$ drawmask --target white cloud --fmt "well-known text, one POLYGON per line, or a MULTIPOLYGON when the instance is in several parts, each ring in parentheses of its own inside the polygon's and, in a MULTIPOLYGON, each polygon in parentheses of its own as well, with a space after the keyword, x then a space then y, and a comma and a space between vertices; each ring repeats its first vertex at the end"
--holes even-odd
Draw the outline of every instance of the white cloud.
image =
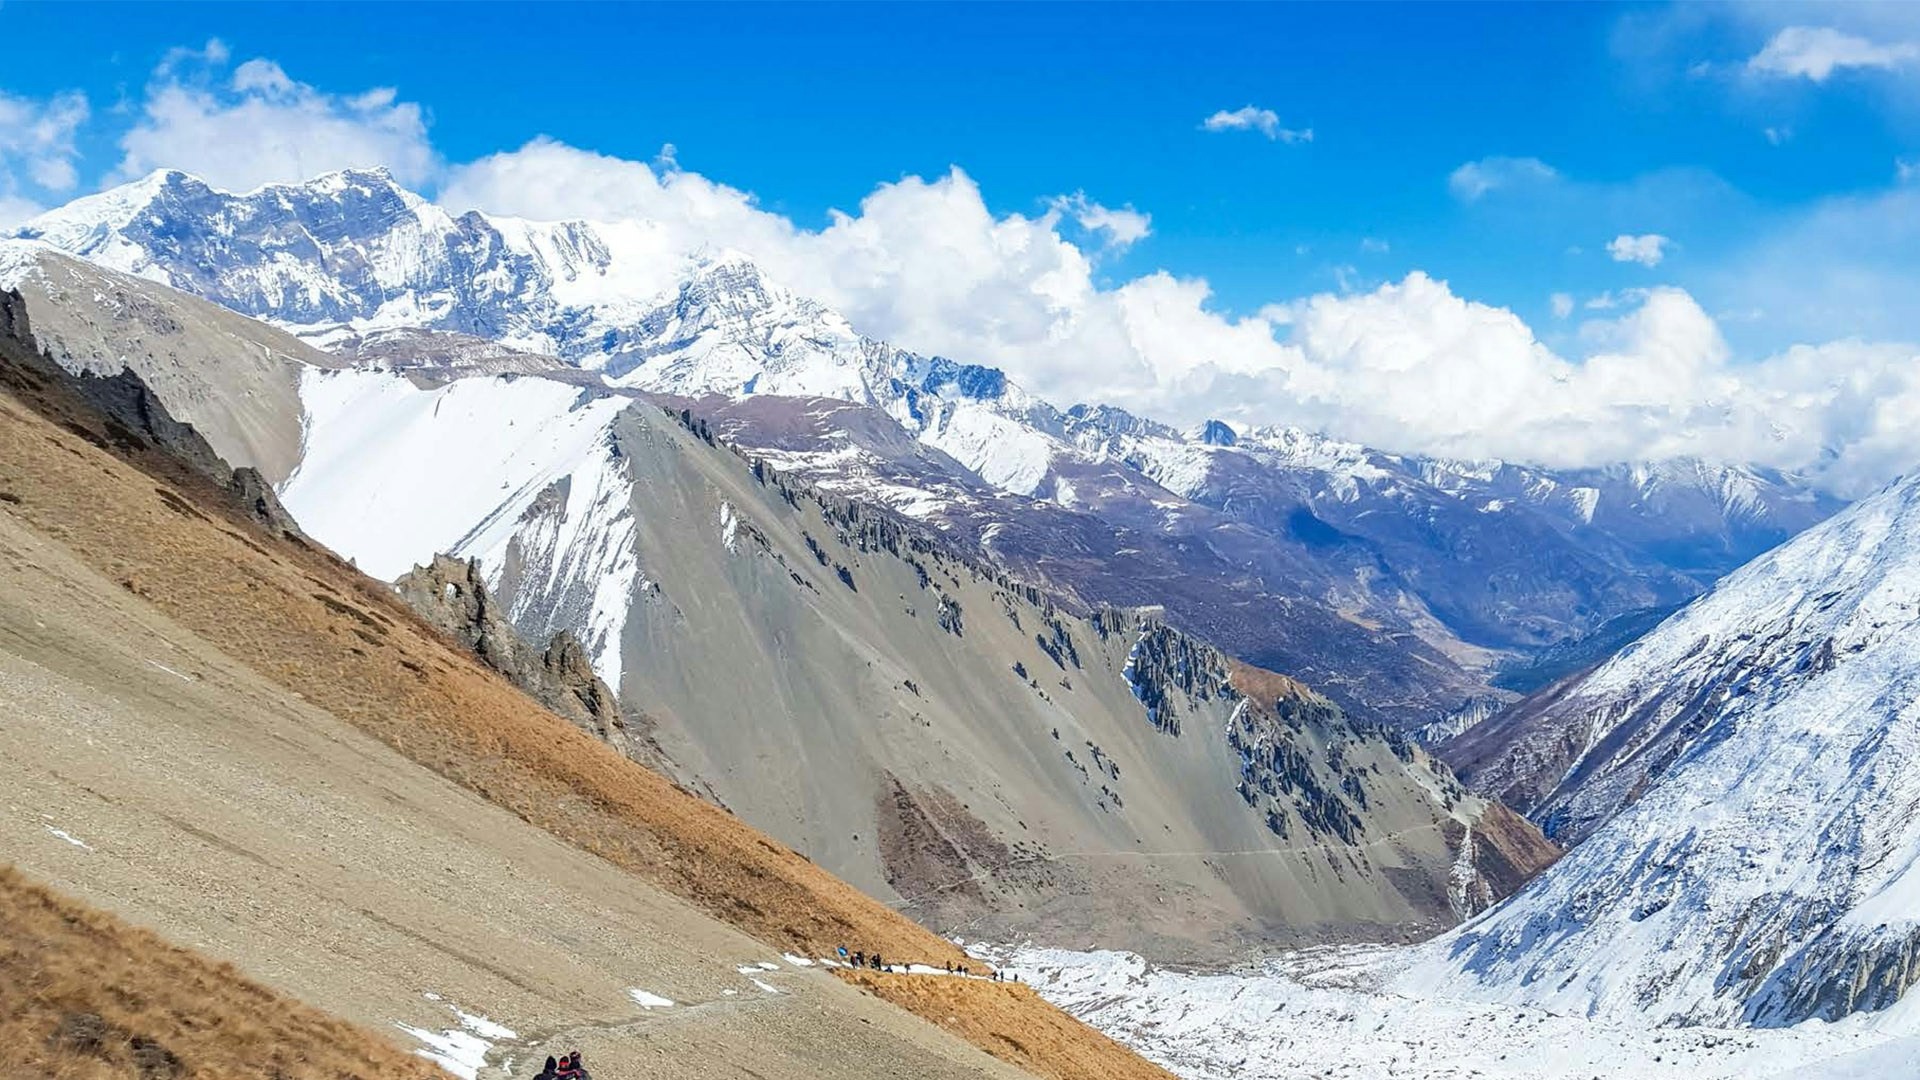
POLYGON ((1638 235, 1620 234, 1607 243, 1606 249, 1615 262, 1634 262, 1649 268, 1656 266, 1664 259, 1666 247, 1670 244, 1669 238, 1658 234, 1644 234, 1638 235))
POLYGON ((23 223, 44 211, 46 207, 33 200, 10 194, 0 193, 0 230, 8 230, 23 223))
POLYGON ((1575 361, 1548 351, 1513 313, 1460 299, 1439 282, 1418 274, 1370 293, 1352 297, 1320 296, 1301 304, 1288 345, 1295 353, 1237 392, 1253 402, 1284 402, 1296 420, 1381 445, 1476 457, 1490 455, 1566 466, 1690 456, 1809 470, 1841 492, 1856 493, 1920 462, 1909 419, 1920 400, 1920 348, 1843 342, 1788 351, 1752 364, 1737 364, 1715 321, 1681 289, 1648 290, 1632 312, 1583 327, 1587 353, 1575 361))
POLYGON ((1904 184, 1920 179, 1920 160, 1901 158, 1895 160, 1895 172, 1897 181, 1904 184))
POLYGON ((42 209, 29 190, 59 195, 72 189, 77 181, 77 132, 90 116, 87 98, 78 92, 63 93, 41 102, 0 92, 0 227, 15 224, 42 209))
POLYGON ((1537 158, 1496 156, 1462 164, 1449 175, 1449 189, 1455 197, 1464 201, 1474 201, 1495 190, 1554 180, 1560 175, 1553 168, 1537 158))
POLYGON ((173 50, 156 69, 137 123, 119 141, 123 156, 115 174, 126 179, 163 167, 190 171, 218 187, 243 191, 269 183, 294 181, 341 168, 384 166, 403 182, 418 185, 431 179, 439 165, 427 138, 425 119, 419 105, 399 101, 393 89, 379 88, 347 96, 325 93, 291 78, 272 60, 250 59, 226 75, 229 51, 214 40, 201 50, 173 50))
POLYGON ((1115 251, 1123 250, 1151 234, 1151 218, 1149 214, 1135 210, 1130 204, 1116 210, 1092 201, 1082 191, 1069 196, 1061 196, 1048 201, 1052 210, 1071 219, 1088 232, 1102 237, 1105 248, 1115 251))
MULTIPOLYGON (((1717 324, 1688 293, 1673 289, 1628 290, 1591 298, 1584 307, 1608 314, 1579 326, 1580 355, 1557 355, 1512 311, 1468 301, 1422 272, 1366 291, 1327 293, 1237 317, 1218 312, 1206 281, 1158 271, 1109 288, 1099 284, 1093 256, 1061 233, 1071 222, 1105 242, 1129 235, 1127 226, 1100 227, 1095 203, 1065 196, 1039 216, 995 215, 965 172, 887 183, 816 231, 760 208, 749 195, 673 165, 620 160, 542 140, 455 170, 440 199, 453 210, 471 207, 538 218, 614 218, 662 256, 723 246, 747 252, 773 276, 842 311, 860 330, 912 349, 1000 367, 1034 391, 1060 403, 1100 400, 1181 424, 1212 416, 1254 424, 1293 423, 1394 450, 1508 458, 1566 466, 1687 455, 1820 471, 1830 484, 1852 492, 1920 459, 1908 422, 1872 404, 1871 392, 1902 402, 1920 394, 1920 365, 1912 348, 1839 343, 1744 365, 1736 362, 1717 324)), ((1574 315, 1575 298, 1562 293, 1550 298, 1557 319, 1574 315)))
POLYGON ((1791 127, 1783 126, 1769 126, 1763 129, 1763 135, 1771 145, 1778 146, 1783 145, 1793 137, 1793 131, 1791 127))
POLYGON ((1780 30, 1747 63, 1748 71, 1778 77, 1802 77, 1817 83, 1826 81, 1834 72, 1849 69, 1890 69, 1920 60, 1920 46, 1912 42, 1881 43, 1830 27, 1790 26, 1780 30))
POLYGON ((1202 121, 1201 129, 1211 132, 1257 130, 1270 140, 1291 144, 1312 142, 1315 134, 1311 128, 1293 129, 1282 127, 1278 116, 1274 111, 1249 104, 1238 109, 1217 111, 1202 121))
MULTIPOLYGON (((1132 207, 1107 208, 1080 192, 1051 199, 1040 214, 995 214, 965 171, 880 184, 854 208, 811 230, 760 206, 751 194, 682 168, 669 147, 651 162, 620 159, 543 139, 451 169, 439 168, 419 110, 385 89, 343 96, 317 91, 264 59, 227 69, 223 50, 208 48, 170 59, 125 145, 131 172, 149 163, 203 170, 220 186, 241 188, 345 165, 385 164, 403 178, 437 177, 443 206, 541 219, 592 218, 665 289, 689 255, 726 248, 748 253, 777 279, 840 310, 862 331, 914 350, 995 366, 1055 402, 1105 401, 1180 424, 1211 416, 1253 424, 1292 423, 1395 450, 1576 465, 1687 455, 1814 470, 1840 491, 1858 491, 1920 460, 1911 417, 1920 414, 1920 349, 1849 341, 1791 348, 1758 362, 1738 363, 1718 324, 1689 293, 1665 287, 1592 297, 1568 351, 1550 350, 1514 312, 1457 297, 1445 283, 1420 272, 1357 292, 1353 268, 1336 268, 1342 289, 1235 315, 1220 311, 1205 279, 1156 272, 1111 286, 1101 280, 1097 255, 1149 236, 1151 218, 1132 207), (298 154, 277 144, 291 132, 311 137, 298 154)), ((1866 241, 1910 253, 1920 188, 1867 205, 1832 207, 1829 218, 1745 261, 1803 267, 1820 244, 1857 253, 1866 241)), ((1560 181, 1557 172, 1535 158, 1491 158, 1461 166, 1450 180, 1456 197, 1472 201, 1500 188, 1560 181)), ((1652 265, 1667 248, 1660 234, 1618 236, 1608 251, 1652 265)), ((1713 297, 1726 310, 1810 308, 1765 295, 1713 297)), ((1574 316, 1572 294, 1549 297, 1555 319, 1574 316)), ((1913 283, 1899 276, 1875 302, 1886 306, 1913 283)), ((1837 296, 1863 296, 1856 276, 1834 281, 1837 296)))
POLYGON ((1388 253, 1391 249, 1390 243, 1386 240, 1374 237, 1365 237, 1360 241, 1359 248, 1363 253, 1376 254, 1388 253))

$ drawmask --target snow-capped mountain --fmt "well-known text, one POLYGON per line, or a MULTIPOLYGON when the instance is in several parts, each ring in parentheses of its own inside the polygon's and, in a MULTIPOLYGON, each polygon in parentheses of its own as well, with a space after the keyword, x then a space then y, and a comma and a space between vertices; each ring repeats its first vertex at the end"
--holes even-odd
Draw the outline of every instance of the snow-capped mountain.
POLYGON ((1535 813, 1580 843, 1555 869, 1498 909, 1438 943, 1421 980, 1555 1009, 1702 1022, 1778 1024, 1909 1006, 1920 947, 1920 477, 1885 489, 1741 569, 1589 675, 1559 689, 1543 707, 1468 733, 1494 748, 1474 773, 1483 790, 1533 792, 1535 813))
POLYGON ((673 255, 648 223, 535 222, 446 212, 375 169, 230 195, 179 172, 162 172, 29 221, 20 234, 215 301, 337 351, 395 358, 395 334, 422 332, 487 340, 516 354, 553 356, 614 386, 685 398, 729 439, 810 480, 919 518, 984 546, 1008 564, 1094 602, 1164 603, 1172 616, 1256 663, 1303 674, 1357 714, 1416 727, 1506 700, 1497 671, 1534 650, 1584 636, 1623 613, 1672 608, 1728 569, 1830 513, 1837 504, 1780 475, 1686 462, 1559 474, 1500 462, 1464 463, 1388 454, 1291 428, 1238 429, 1216 421, 1187 432, 1099 404, 1056 409, 994 369, 925 356, 866 336, 837 313, 774 282, 740 254, 673 255))

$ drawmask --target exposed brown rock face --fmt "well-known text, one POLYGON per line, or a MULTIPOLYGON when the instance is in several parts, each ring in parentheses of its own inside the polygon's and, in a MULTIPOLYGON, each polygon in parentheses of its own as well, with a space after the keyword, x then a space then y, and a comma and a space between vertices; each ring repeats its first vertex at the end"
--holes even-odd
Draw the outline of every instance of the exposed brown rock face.
POLYGON ((548 708, 628 756, 647 762, 658 761, 659 753, 644 730, 634 731, 609 687, 593 672, 583 645, 565 630, 555 635, 543 650, 538 650, 517 634, 503 609, 491 597, 475 563, 437 554, 429 564, 417 567, 395 583, 398 593, 430 623, 471 650, 476 656, 548 708))
POLYGON ((272 532, 295 538, 303 538, 304 534, 297 523, 281 503, 272 487, 257 469, 249 465, 232 470, 228 490, 256 522, 272 532))

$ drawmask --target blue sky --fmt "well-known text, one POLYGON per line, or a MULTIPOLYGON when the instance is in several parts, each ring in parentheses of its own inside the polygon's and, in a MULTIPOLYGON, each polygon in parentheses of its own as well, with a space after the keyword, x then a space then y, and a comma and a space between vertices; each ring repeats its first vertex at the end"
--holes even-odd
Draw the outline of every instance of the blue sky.
POLYGON ((1420 273, 1445 282, 1454 296, 1514 313, 1547 349, 1577 359, 1612 331, 1589 321, 1632 309, 1653 288, 1680 288, 1714 321, 1735 365, 1838 339, 1920 341, 1920 243, 1910 211, 1920 136, 1920 7, 1609 5, 796 5, 776 6, 126 5, 101 9, 11 0, 0 7, 0 37, 35 45, 13 50, 0 89, 18 114, 83 94, 87 109, 59 151, 73 175, 34 167, 36 150, 0 117, 0 209, 55 205, 151 164, 177 165, 215 178, 234 150, 195 145, 192 132, 155 131, 136 154, 129 131, 154 127, 160 87, 187 88, 225 109, 248 96, 232 82, 244 61, 262 60, 328 110, 376 87, 418 113, 411 184, 431 195, 456 182, 459 167, 540 138, 625 161, 654 162, 669 143, 677 168, 751 194, 755 206, 817 231, 886 184, 963 169, 993 215, 1041 216, 1061 195, 1149 217, 1144 237, 1081 232, 1067 212, 1058 230, 1087 252, 1095 285, 1113 289, 1159 271, 1207 283, 1206 309, 1231 321, 1317 294, 1357 295, 1420 273), (1206 118, 1245 109, 1242 125, 1207 131, 1206 118), (218 40, 221 54, 179 55, 218 40))
POLYGON ((1748 224, 1831 195, 1890 185, 1901 153, 1920 154, 1911 116, 1886 107, 1871 79, 1759 89, 1685 74, 1691 64, 1742 61, 1766 42, 1765 24, 1705 26, 1684 51, 1635 55, 1635 23, 1658 23, 1662 10, 1589 5, 1385 6, 655 6, 124 5, 81 19, 69 5, 13 3, 0 8, 0 34, 48 44, 14 54, 0 87, 27 98, 84 89, 98 114, 86 134, 87 163, 102 173, 114 162, 112 109, 133 107, 167 49, 221 38, 238 57, 268 56, 298 79, 332 90, 390 86, 428 108, 435 147, 460 162, 540 136, 640 160, 672 142, 683 165, 745 190, 805 224, 856 203, 876 182, 964 167, 996 210, 1031 210, 1050 194, 1079 190, 1108 205, 1130 204, 1153 215, 1153 236, 1110 270, 1118 275, 1160 266, 1209 276, 1223 304, 1243 309, 1280 297, 1425 268, 1465 291, 1540 317, 1553 290, 1597 291, 1648 284, 1642 267, 1612 263, 1601 248, 1619 232, 1674 234, 1669 277, 1684 277, 1688 262, 1736 248, 1748 224), (1446 180, 1460 164, 1494 155, 1537 158, 1578 183, 1621 186, 1663 171, 1692 171, 1704 205, 1675 206, 1654 194, 1555 222, 1549 208, 1494 211, 1455 199, 1446 180), (1274 109, 1284 126, 1313 129, 1310 145, 1204 133, 1199 118, 1248 104, 1274 109), (1767 128, 1793 131, 1781 146, 1767 140, 1767 128))

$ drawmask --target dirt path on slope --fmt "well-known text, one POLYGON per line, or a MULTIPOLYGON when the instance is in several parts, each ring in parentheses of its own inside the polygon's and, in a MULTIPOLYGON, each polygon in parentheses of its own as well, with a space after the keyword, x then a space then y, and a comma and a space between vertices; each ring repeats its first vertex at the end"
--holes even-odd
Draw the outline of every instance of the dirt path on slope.
POLYGON ((34 534, 0 506, 0 752, 8 779, 0 804, 0 860, 240 968, 290 994, 416 1047, 402 1023, 471 1051, 485 1024, 463 1025, 456 1009, 504 1025, 520 1037, 494 1039, 486 1076, 513 1058, 517 1076, 547 1051, 582 1048, 598 1077, 1016 1077, 1016 1071, 823 973, 793 966, 763 945, 445 781, 253 673, 78 562, 63 546, 34 534), (641 1008, 630 989, 677 1002, 673 1007, 641 1008), (735 968, 766 964, 751 978, 735 968))

